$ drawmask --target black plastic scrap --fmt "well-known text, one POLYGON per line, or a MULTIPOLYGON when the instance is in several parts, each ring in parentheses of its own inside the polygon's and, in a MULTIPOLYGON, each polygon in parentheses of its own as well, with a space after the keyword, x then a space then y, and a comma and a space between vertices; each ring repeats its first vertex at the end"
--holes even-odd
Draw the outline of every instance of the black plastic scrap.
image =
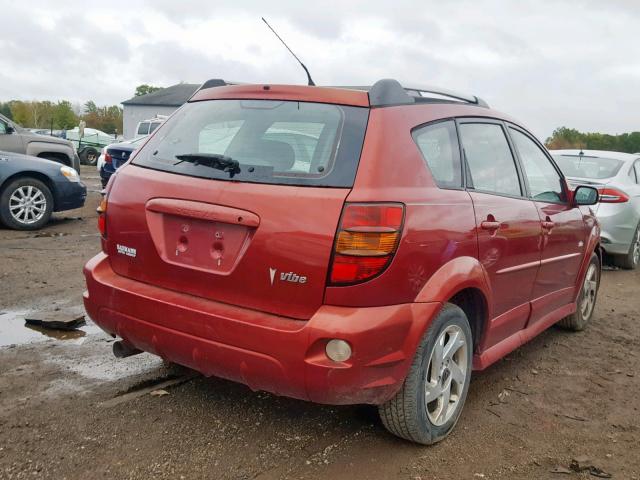
POLYGON ((579 457, 572 460, 569 466, 571 470, 578 473, 583 472, 588 472, 592 476, 599 478, 612 478, 612 475, 595 466, 590 462, 588 458, 584 457, 579 457))
POLYGON ((83 314, 64 312, 66 311, 50 311, 46 312, 36 312, 25 317, 25 325, 38 326, 44 328, 59 330, 74 330, 85 325, 85 318, 83 314))

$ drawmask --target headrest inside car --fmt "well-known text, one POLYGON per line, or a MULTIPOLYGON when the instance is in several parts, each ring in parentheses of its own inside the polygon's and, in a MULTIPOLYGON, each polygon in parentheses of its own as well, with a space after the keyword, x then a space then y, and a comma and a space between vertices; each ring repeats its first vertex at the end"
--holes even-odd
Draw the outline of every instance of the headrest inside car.
POLYGON ((273 166, 275 171, 288 171, 293 167, 295 160, 295 153, 293 147, 288 143, 272 140, 261 140, 258 145, 257 153, 266 163, 273 166))

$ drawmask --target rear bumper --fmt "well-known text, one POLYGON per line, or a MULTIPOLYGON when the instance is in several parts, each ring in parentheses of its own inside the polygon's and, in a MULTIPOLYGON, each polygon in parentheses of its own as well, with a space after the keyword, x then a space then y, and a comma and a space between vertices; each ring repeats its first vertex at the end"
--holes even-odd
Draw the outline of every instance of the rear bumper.
POLYGON ((85 307, 90 317, 106 332, 119 336, 136 348, 156 354, 168 360, 194 369, 208 376, 216 376, 246 384, 254 390, 262 390, 285 396, 327 404, 379 404, 389 400, 402 385, 417 345, 424 331, 425 319, 431 319, 440 308, 440 303, 419 303, 367 308, 353 308, 322 306, 309 321, 295 320, 215 302, 146 284, 120 276, 111 269, 107 256, 101 253, 88 262, 84 270, 88 289, 84 297, 85 307), (334 363, 325 356, 325 343, 332 338, 339 338, 350 342, 353 354, 347 362, 334 363))
POLYGON ((627 203, 621 204, 600 204, 597 212, 597 216, 601 229, 602 246, 607 253, 612 254, 628 254, 639 220, 638 213, 627 203))
POLYGON ((104 188, 107 184, 111 176, 115 173, 115 169, 112 168, 114 167, 107 167, 108 164, 104 164, 101 168, 99 172, 101 180, 102 185, 104 188))

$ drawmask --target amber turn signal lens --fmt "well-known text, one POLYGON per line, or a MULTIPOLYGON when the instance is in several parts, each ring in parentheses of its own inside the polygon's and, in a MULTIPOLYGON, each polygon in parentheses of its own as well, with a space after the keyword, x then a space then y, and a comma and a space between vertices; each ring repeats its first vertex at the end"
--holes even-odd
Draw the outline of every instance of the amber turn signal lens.
POLYGON ((336 253, 345 255, 362 256, 383 256, 394 252, 399 234, 398 232, 386 233, 340 231, 336 247, 336 253))

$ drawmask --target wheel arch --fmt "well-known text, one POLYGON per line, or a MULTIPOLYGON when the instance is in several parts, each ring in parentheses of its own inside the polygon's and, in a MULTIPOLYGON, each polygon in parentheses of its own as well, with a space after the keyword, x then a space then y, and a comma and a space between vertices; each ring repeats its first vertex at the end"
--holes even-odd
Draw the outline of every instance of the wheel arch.
POLYGON ((20 171, 6 178, 0 186, 0 196, 2 195, 9 184, 14 181, 21 178, 31 178, 39 180, 43 182, 49 189, 51 193, 53 198, 53 202, 52 211, 55 211, 56 206, 57 202, 57 193, 54 182, 46 175, 40 172, 36 171, 20 171))
POLYGON ((600 269, 602 269, 604 252, 603 251, 600 240, 600 229, 596 224, 592 229, 587 240, 584 257, 581 264, 578 276, 577 276, 573 298, 573 301, 576 302, 582 286, 592 254, 595 253, 598 257, 600 269))
POLYGON ((476 352, 486 331, 489 319, 488 316, 488 306, 486 297, 480 289, 472 287, 468 287, 458 292, 451 298, 447 302, 455 305, 462 309, 468 319, 472 333, 474 354, 476 352))
POLYGON ((416 298, 415 302, 427 302, 452 303, 461 308, 466 314, 470 324, 474 338, 474 349, 479 345, 486 332, 488 323, 491 316, 492 292, 483 266, 476 258, 465 256, 453 259, 438 269, 425 284, 416 298))
POLYGON ((72 162, 67 155, 61 152, 51 152, 45 151, 38 154, 37 157, 47 159, 61 163, 64 165, 72 167, 72 162))

